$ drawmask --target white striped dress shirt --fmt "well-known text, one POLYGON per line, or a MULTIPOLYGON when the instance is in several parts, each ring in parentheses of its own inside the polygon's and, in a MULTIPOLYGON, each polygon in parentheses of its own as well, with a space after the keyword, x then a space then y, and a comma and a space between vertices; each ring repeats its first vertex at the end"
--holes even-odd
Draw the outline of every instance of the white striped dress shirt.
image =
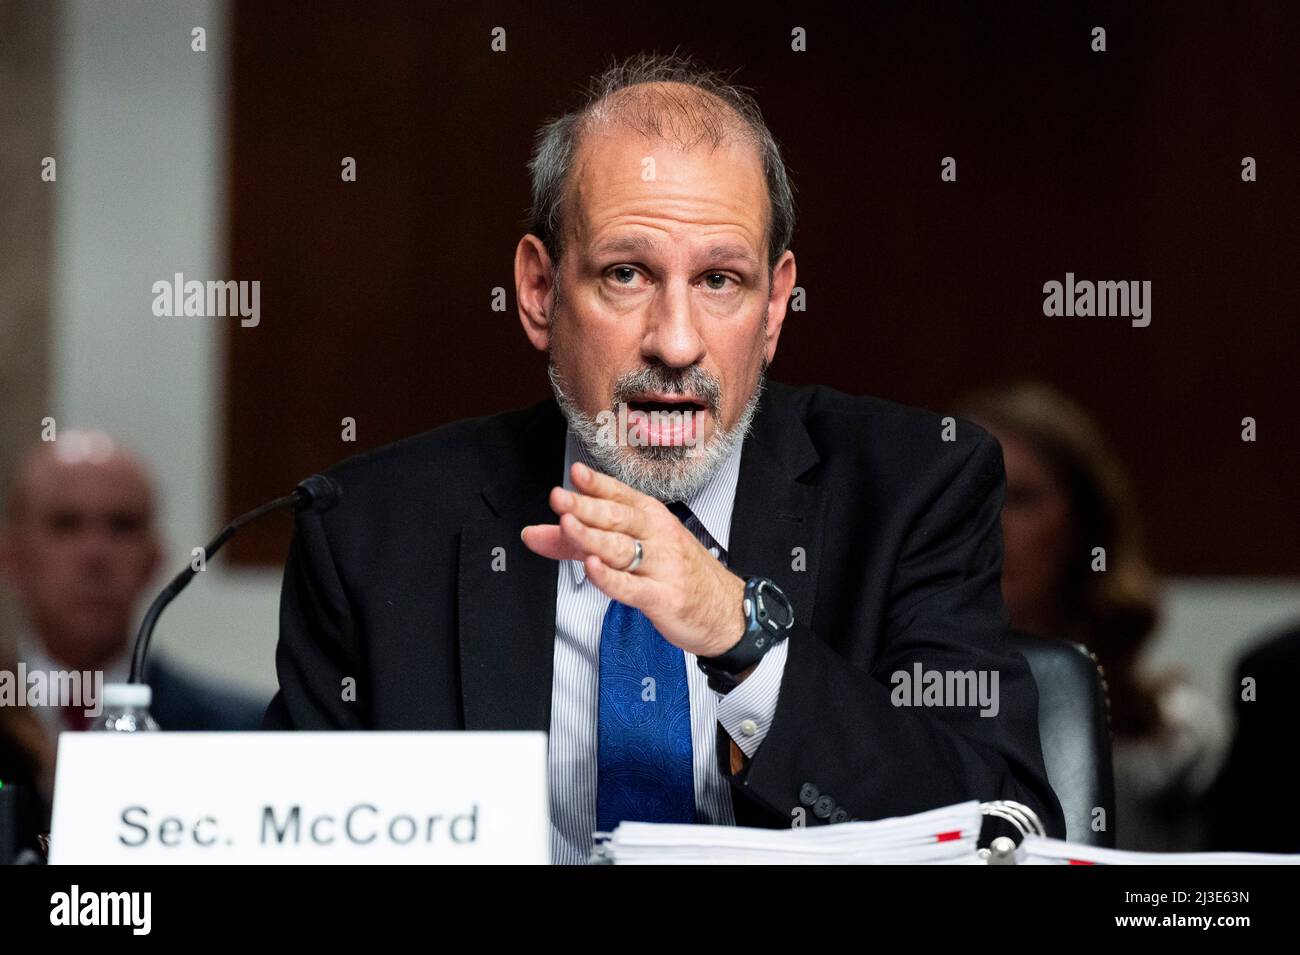
MULTIPOLYGON (((550 731, 548 741, 548 777, 551 823, 551 859, 554 864, 588 863, 597 819, 598 690, 601 629, 610 598, 588 581, 581 561, 559 561, 550 731)), ((692 652, 684 653, 690 702, 696 813, 699 823, 735 825, 729 784, 718 767, 716 726, 720 724, 746 755, 752 757, 765 737, 774 716, 788 647, 784 640, 770 651, 745 681, 724 696, 711 689, 692 652)), ((685 502, 694 516, 685 525, 714 556, 725 564, 742 447, 738 446, 702 488, 685 502)), ((569 472, 572 461, 592 462, 571 432, 567 435, 563 487, 573 490, 569 472)))

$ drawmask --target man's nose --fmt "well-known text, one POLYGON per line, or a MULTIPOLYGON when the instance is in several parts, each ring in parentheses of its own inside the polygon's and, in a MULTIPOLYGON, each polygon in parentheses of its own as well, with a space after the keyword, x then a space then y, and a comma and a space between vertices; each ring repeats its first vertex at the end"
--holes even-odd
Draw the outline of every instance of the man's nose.
POLYGON ((692 305, 689 286, 684 282, 666 284, 651 306, 647 328, 642 350, 644 358, 670 367, 681 368, 696 364, 704 358, 706 350, 704 339, 699 333, 692 305))
POLYGON ((83 569, 89 572, 98 574, 104 572, 111 567, 113 558, 117 549, 120 545, 107 528, 90 527, 78 538, 77 555, 83 569))

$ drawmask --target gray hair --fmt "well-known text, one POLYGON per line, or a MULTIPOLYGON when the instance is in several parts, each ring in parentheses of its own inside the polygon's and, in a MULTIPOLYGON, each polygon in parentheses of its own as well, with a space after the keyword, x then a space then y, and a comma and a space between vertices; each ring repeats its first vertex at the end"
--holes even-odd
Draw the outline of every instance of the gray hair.
POLYGON ((639 54, 614 64, 592 80, 581 107, 544 123, 537 133, 532 157, 528 165, 533 186, 529 231, 541 239, 553 263, 558 264, 563 250, 563 202, 582 135, 595 124, 615 120, 637 133, 689 149, 704 143, 714 149, 736 138, 753 144, 760 154, 769 197, 769 213, 767 239, 769 272, 791 242, 795 221, 793 191, 778 144, 764 122, 759 106, 747 89, 730 83, 728 76, 698 67, 690 58, 674 54, 639 54), (658 90, 616 95, 634 86, 655 83, 678 83, 693 88, 685 91, 658 90))

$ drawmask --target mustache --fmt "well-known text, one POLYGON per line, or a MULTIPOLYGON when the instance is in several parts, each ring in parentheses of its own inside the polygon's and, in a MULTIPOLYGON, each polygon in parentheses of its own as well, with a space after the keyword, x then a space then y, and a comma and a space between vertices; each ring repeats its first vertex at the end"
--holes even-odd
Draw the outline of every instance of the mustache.
POLYGON ((648 366, 639 370, 623 374, 614 382, 613 401, 614 406, 631 401, 636 395, 646 392, 659 392, 676 395, 689 395, 705 404, 710 413, 717 418, 722 396, 721 386, 717 379, 697 365, 682 369, 671 369, 660 366, 648 366))

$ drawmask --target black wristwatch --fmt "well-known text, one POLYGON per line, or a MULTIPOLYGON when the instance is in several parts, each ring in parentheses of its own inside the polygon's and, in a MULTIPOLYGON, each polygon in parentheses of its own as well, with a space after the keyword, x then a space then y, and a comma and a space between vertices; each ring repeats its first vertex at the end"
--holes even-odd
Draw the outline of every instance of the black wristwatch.
POLYGON ((794 624, 794 612, 789 600, 775 583, 764 577, 748 577, 745 584, 742 611, 747 625, 741 639, 735 646, 720 656, 696 659, 701 670, 708 675, 710 687, 720 692, 727 692, 739 683, 738 676, 761 659, 769 651, 788 636, 794 624))

